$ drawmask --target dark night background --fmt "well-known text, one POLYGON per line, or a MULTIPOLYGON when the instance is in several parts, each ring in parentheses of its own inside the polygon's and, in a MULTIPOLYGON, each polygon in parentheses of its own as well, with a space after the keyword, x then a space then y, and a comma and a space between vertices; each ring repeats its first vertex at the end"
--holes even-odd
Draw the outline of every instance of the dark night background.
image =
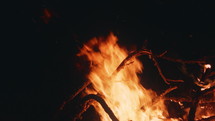
MULTIPOLYGON (((184 1, 178 0, 144 0, 140 2, 127 1, 97 1, 51 0, 39 0, 35 1, 16 1, 12 3, 5 3, 4 16, 2 16, 3 22, 3 30, 6 34, 3 33, 2 39, 3 45, 2 64, 3 74, 1 82, 0 121, 50 121, 58 117, 58 120, 65 120, 59 118, 59 108, 62 103, 81 86, 83 82, 85 70, 77 69, 77 64, 80 60, 76 56, 76 54, 83 43, 95 36, 107 35, 111 30, 117 35, 121 44, 127 46, 136 45, 137 48, 141 48, 147 40, 147 48, 156 53, 160 53, 167 50, 169 56, 184 59, 197 59, 206 56, 211 56, 215 54, 214 44, 215 36, 215 10, 214 3, 210 1, 204 1, 188 0, 184 1)), ((152 85, 157 88, 156 84, 152 83, 147 85, 153 89, 152 85)))

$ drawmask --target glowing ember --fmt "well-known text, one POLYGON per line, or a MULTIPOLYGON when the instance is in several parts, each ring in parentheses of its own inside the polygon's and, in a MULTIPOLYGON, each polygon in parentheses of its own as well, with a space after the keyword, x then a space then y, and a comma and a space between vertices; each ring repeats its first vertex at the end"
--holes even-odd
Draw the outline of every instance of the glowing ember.
MULTIPOLYGON (((176 120, 174 119, 167 119, 168 113, 165 107, 163 99, 161 99, 155 102, 152 100, 156 97, 156 93, 151 90, 146 90, 140 83, 139 78, 137 74, 142 72, 143 67, 141 63, 138 59, 134 57, 125 64, 127 65, 117 73, 114 73, 116 69, 120 64, 128 55, 126 49, 120 47, 117 43, 117 37, 111 34, 106 38, 95 38, 86 43, 80 51, 79 56, 86 56, 91 63, 90 67, 91 71, 87 77, 92 82, 92 86, 85 89, 85 95, 94 94, 98 95, 104 99, 107 104, 116 116, 120 121, 159 121, 176 120)), ((99 114, 102 121, 109 121, 111 120, 99 103, 95 102, 91 103, 99 114)))
POLYGON ((53 16, 53 15, 51 11, 49 9, 45 8, 43 11, 43 16, 41 16, 41 17, 45 24, 48 24, 49 22, 53 16))
POLYGON ((206 69, 211 68, 211 65, 209 64, 205 64, 204 66, 206 69))

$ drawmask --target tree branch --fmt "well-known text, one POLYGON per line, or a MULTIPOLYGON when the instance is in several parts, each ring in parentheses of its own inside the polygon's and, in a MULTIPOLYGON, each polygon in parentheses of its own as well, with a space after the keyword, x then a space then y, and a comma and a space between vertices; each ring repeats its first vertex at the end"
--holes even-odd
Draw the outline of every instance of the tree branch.
POLYGON ((170 61, 175 62, 181 63, 194 64, 202 64, 207 63, 205 61, 201 60, 185 60, 172 58, 164 56, 160 56, 160 58, 170 61))
MULTIPOLYGON (((84 110, 80 110, 82 111, 76 116, 80 117, 81 114, 87 110, 85 109, 90 107, 88 106, 85 105, 89 105, 88 101, 92 100, 92 99, 96 101, 101 104, 102 107, 107 114, 108 114, 112 121, 119 121, 113 112, 107 104, 104 99, 97 95, 91 94, 88 95, 83 98, 84 103, 85 101, 84 110)), ((77 118, 78 117, 74 118, 77 119, 77 118)))

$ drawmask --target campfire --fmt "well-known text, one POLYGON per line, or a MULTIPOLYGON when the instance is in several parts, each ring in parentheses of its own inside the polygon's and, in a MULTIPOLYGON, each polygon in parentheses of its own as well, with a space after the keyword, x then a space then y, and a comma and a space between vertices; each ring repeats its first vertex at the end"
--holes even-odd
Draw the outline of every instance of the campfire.
POLYGON ((65 102, 63 106, 79 95, 83 101, 81 103, 81 110, 72 120, 80 120, 89 107, 93 107, 98 114, 101 121, 188 121, 210 121, 215 120, 215 83, 214 78, 215 74, 210 63, 207 63, 206 59, 192 60, 182 60, 165 56, 166 52, 159 54, 154 54, 152 51, 145 48, 138 50, 129 51, 124 47, 118 45, 118 38, 112 33, 106 37, 96 37, 84 44, 77 56, 85 58, 89 63, 89 72, 85 82, 82 87, 65 102), (159 63, 160 59, 175 63, 195 65, 199 67, 201 72, 198 76, 194 76, 190 82, 180 79, 170 79, 165 76, 159 63), (144 77, 139 76, 143 72, 144 66, 142 61, 137 57, 144 56, 151 60, 154 64, 154 66, 162 79, 168 88, 162 92, 158 93, 154 90, 145 88, 141 81, 144 81, 144 77), (190 90, 192 95, 188 97, 180 97, 180 95, 174 96, 174 92, 181 89, 180 85, 186 84, 190 83, 190 90), (177 112, 178 109, 184 112, 178 116, 171 114, 177 112), (171 104, 177 105, 179 108, 174 108, 171 104), (171 110, 177 110, 172 112, 171 110))

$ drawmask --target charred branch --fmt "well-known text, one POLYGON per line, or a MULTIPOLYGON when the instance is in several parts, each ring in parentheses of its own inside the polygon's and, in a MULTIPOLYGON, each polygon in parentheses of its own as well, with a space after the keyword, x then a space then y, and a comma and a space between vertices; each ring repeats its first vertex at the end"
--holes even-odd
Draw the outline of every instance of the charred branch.
POLYGON ((193 64, 202 64, 207 63, 205 61, 201 60, 185 60, 172 58, 164 56, 160 56, 160 58, 170 61, 180 63, 193 64))
POLYGON ((120 64, 113 73, 112 75, 113 75, 117 74, 120 70, 124 68, 124 66, 126 66, 128 61, 132 58, 137 56, 144 55, 151 55, 152 53, 148 51, 135 51, 131 53, 120 63, 120 64))
POLYGON ((164 91, 160 96, 161 97, 163 97, 170 92, 178 88, 179 87, 175 86, 170 88, 166 90, 165 89, 165 93, 164 91))
POLYGON ((163 53, 159 55, 156 55, 156 56, 152 54, 152 52, 148 50, 143 50, 139 51, 135 51, 131 53, 124 59, 113 73, 112 75, 113 75, 117 74, 120 70, 124 68, 124 66, 128 65, 127 63, 131 58, 136 57, 142 55, 148 55, 150 59, 154 62, 154 64, 156 67, 159 73, 159 74, 164 81, 165 83, 169 85, 170 83, 168 82, 183 82, 183 80, 177 80, 167 79, 162 72, 162 71, 157 60, 155 59, 158 58, 163 57, 163 56, 166 52, 166 51, 163 53))
POLYGON ((204 89, 206 90, 200 92, 201 97, 202 96, 210 93, 215 92, 215 86, 212 87, 208 89, 204 89))
POLYGON ((212 87, 203 91, 200 90, 200 89, 196 91, 196 93, 194 97, 193 96, 192 104, 191 104, 189 113, 188 117, 188 121, 194 121, 195 120, 195 116, 196 110, 200 100, 204 95, 210 93, 208 92, 214 91, 215 87, 212 87))
POLYGON ((191 107, 190 105, 190 110, 188 116, 188 121, 195 121, 195 116, 197 108, 197 106, 199 102, 199 100, 197 96, 192 102, 191 107))
POLYGON ((157 103, 161 98, 163 99, 165 95, 174 90, 178 88, 179 87, 175 86, 173 87, 172 87, 166 90, 156 98, 153 100, 153 104, 157 103))
POLYGON ((161 77, 164 81, 165 83, 169 85, 171 83, 169 83, 167 78, 163 75, 162 71, 155 57, 153 55, 151 58, 154 63, 155 67, 156 66, 159 73, 161 77))
POLYGON ((212 116, 207 118, 203 118, 199 120, 196 121, 211 121, 215 120, 215 116, 212 116))
POLYGON ((192 99, 191 98, 177 97, 166 97, 163 99, 168 100, 179 103, 180 102, 192 102, 192 99))
POLYGON ((112 121, 119 121, 113 112, 104 100, 104 98, 103 100, 100 96, 92 94, 90 94, 88 95, 83 98, 83 102, 85 102, 84 105, 83 109, 81 111, 78 115, 79 118, 81 114, 87 110, 88 107, 89 109, 89 103, 87 103, 91 100, 94 100, 101 104, 101 105, 104 110, 109 116, 112 121))
POLYGON ((74 94, 70 96, 68 100, 64 101, 64 103, 60 106, 60 110, 63 110, 64 106, 69 102, 71 101, 79 94, 88 86, 92 83, 88 80, 83 84, 83 86, 82 87, 78 89, 78 91, 74 93, 74 94))

